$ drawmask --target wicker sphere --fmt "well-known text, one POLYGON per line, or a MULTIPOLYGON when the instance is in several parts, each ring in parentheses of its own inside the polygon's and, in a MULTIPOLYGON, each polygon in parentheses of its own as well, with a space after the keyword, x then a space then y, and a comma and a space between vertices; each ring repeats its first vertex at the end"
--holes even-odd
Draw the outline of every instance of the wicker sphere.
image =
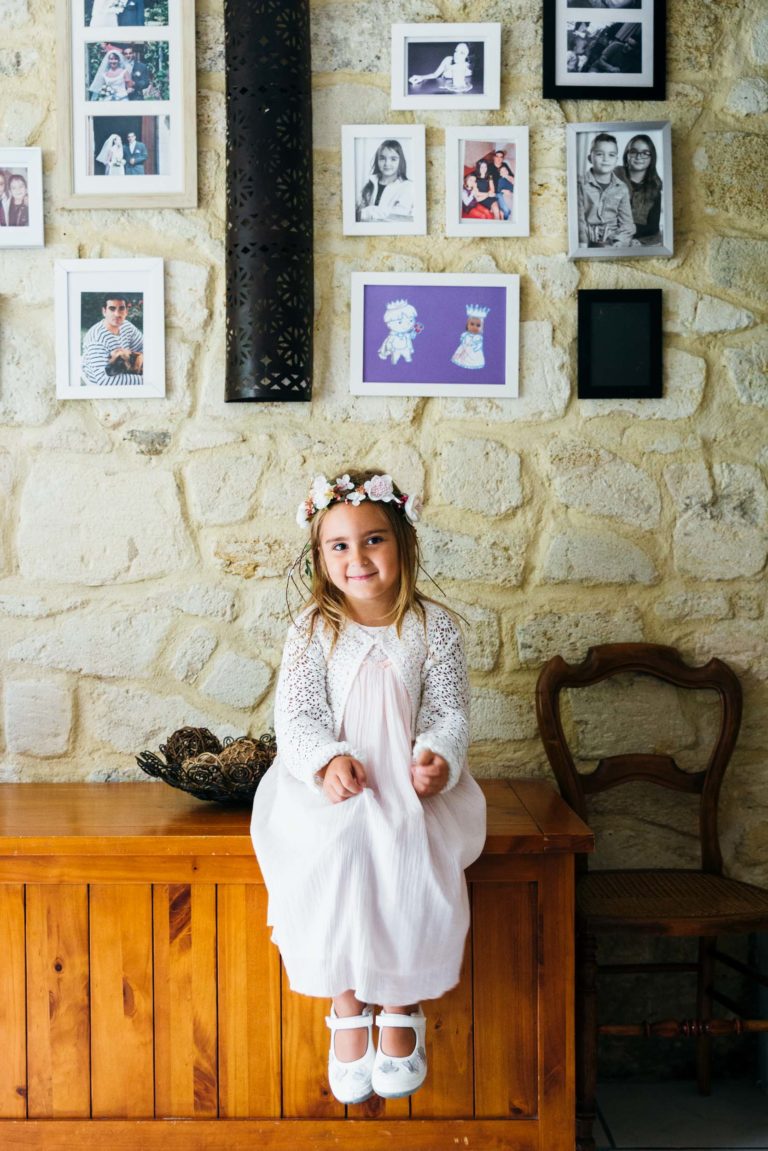
POLYGON ((183 727, 170 735, 165 745, 161 744, 159 748, 169 761, 180 764, 185 760, 196 756, 204 752, 219 753, 223 744, 206 728, 183 727))

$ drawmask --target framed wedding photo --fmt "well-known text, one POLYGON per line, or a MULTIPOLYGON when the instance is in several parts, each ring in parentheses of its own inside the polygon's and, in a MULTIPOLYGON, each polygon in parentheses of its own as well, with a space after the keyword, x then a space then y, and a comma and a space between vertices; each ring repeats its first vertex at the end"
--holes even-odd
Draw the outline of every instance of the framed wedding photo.
POLYGON ((494 126, 446 128, 445 135, 446 175, 446 234, 450 236, 529 236, 529 132, 527 126, 494 126))
POLYGON ((195 85, 194 0, 62 0, 58 7, 60 58, 58 69, 59 136, 63 162, 63 203, 74 208, 195 207, 197 200, 195 85))
POLYGON ((660 289, 630 289, 608 290, 599 289, 578 291, 578 397, 582 399, 634 399, 662 397, 662 293, 660 289))
POLYGON ((60 260, 55 266, 57 377, 57 395, 60 399, 141 398, 163 398, 165 393, 163 260, 158 258, 141 259, 60 260))
POLYGON ((567 125, 568 255, 572 258, 605 258, 610 259, 673 255, 673 218, 671 133, 669 121, 637 122, 581 123, 567 125))
POLYGON ((666 82, 666 0, 559 0, 543 0, 543 97, 557 99, 665 100, 666 82))
POLYGON ((345 235, 425 235, 427 230, 426 216, 425 127, 421 125, 374 124, 370 125, 343 125, 342 131, 343 231, 345 235))
POLYGON ((358 395, 475 397, 514 398, 518 393, 519 328, 519 279, 518 275, 482 274, 370 273, 352 273, 351 310, 351 360, 350 391, 358 395))
POLYGON ((42 182, 42 154, 40 148, 0 147, 0 248, 44 247, 43 195, 42 182))
POLYGON ((427 23, 423 24, 393 24, 392 29, 391 67, 392 83, 391 105, 393 109, 497 109, 500 105, 501 24, 497 23, 427 23))

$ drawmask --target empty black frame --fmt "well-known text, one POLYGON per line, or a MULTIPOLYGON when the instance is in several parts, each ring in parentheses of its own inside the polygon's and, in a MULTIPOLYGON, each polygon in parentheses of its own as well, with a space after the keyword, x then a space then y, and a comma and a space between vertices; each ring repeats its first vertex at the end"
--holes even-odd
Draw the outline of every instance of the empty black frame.
POLYGON ((566 0, 543 0, 543 98, 585 100, 589 99, 646 101, 666 99, 666 0, 640 0, 636 8, 611 9, 609 16, 601 9, 567 7, 566 0), (623 72, 602 73, 611 78, 600 84, 558 82, 557 56, 558 36, 564 39, 567 34, 566 24, 570 15, 575 24, 582 22, 573 18, 576 13, 583 15, 587 10, 592 18, 604 14, 598 22, 605 20, 606 26, 641 22, 643 33, 647 27, 648 15, 652 15, 652 32, 645 39, 644 52, 650 51, 650 75, 648 83, 640 85, 622 83, 623 72))
POLYGON ((662 364, 662 291, 658 289, 595 289, 578 291, 578 398, 583 399, 630 399, 661 398, 663 393, 662 364))

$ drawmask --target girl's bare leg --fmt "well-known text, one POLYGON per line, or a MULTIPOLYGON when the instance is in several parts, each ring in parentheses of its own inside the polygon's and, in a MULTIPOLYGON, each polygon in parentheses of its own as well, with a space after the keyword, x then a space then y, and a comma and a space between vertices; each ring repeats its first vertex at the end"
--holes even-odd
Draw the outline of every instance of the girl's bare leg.
MULTIPOLYGON (((350 1030, 339 1031, 335 1032, 335 1051, 339 1061, 348 1062, 362 1058, 367 1048, 367 1028, 355 1028, 350 1030)), ((338 1017, 347 1017, 360 1015, 365 1005, 357 999, 352 990, 348 990, 333 999, 333 1004, 338 1017)))
MULTIPOLYGON (((400 1058, 407 1057, 413 1053, 415 1045, 415 1033, 410 1028, 390 1027, 385 1027, 380 1030, 379 1041, 379 1047, 385 1054, 400 1058)), ((418 1003, 404 1006, 391 1006, 385 1005, 383 1009, 386 1013, 410 1015, 418 1010, 418 1003)))

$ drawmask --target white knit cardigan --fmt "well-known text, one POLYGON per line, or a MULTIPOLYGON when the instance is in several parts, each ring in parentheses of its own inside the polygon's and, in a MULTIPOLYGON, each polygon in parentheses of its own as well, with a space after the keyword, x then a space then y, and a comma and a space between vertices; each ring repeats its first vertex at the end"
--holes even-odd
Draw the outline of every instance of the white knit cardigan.
POLYGON ((443 756, 450 766, 446 791, 456 785, 466 761, 469 738, 469 687, 461 633, 450 615, 437 605, 426 604, 426 626, 412 610, 405 616, 399 638, 395 627, 368 629, 348 621, 332 650, 330 630, 319 620, 310 640, 308 612, 303 614, 289 630, 284 651, 275 702, 275 727, 279 762, 293 775, 313 788, 320 786, 316 775, 335 755, 361 756, 350 744, 339 740, 345 706, 355 675, 369 651, 377 645, 395 665, 410 697, 415 757, 424 748, 443 756))

